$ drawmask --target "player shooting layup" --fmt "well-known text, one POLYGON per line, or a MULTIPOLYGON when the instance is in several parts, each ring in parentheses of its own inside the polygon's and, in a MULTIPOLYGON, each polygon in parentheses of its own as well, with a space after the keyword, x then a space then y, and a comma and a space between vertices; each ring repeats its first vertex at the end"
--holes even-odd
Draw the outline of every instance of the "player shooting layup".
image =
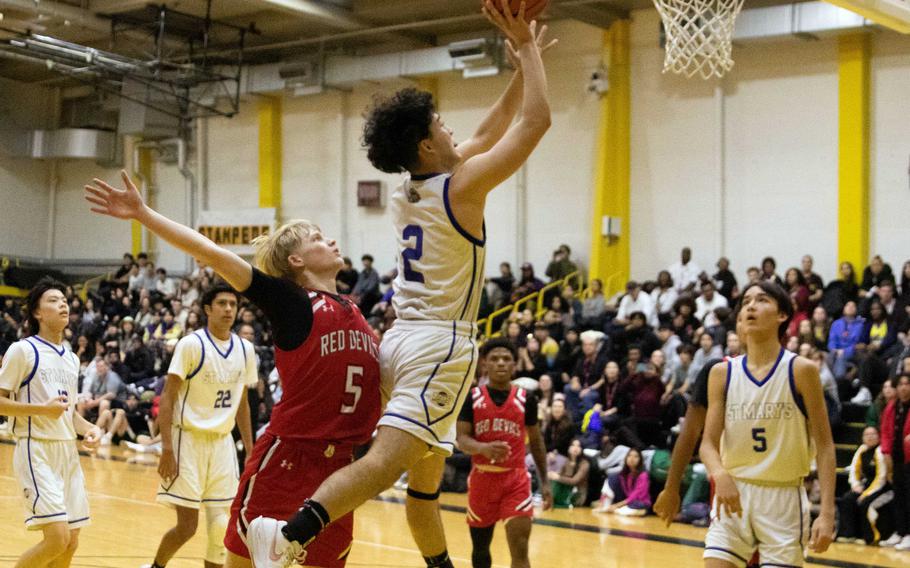
POLYGON ((487 194, 513 174, 525 162, 551 124, 546 81, 536 24, 525 22, 523 10, 514 18, 504 0, 501 12, 488 1, 484 13, 508 38, 519 71, 472 139, 458 146, 434 108, 430 94, 408 88, 378 102, 367 118, 363 136, 370 161, 380 170, 391 173, 406 172, 410 175, 392 197, 392 214, 401 251, 393 301, 399 319, 385 336, 381 348, 383 390, 388 402, 374 443, 367 456, 329 477, 288 523, 267 517, 251 523, 249 545, 256 567, 288 566, 326 526, 392 485, 405 470, 409 472, 407 515, 411 531, 429 567, 451 567, 437 501, 445 457, 454 449, 456 422, 477 362, 476 320, 484 274, 485 245, 484 208, 487 194), (520 120, 511 123, 520 110, 520 120))

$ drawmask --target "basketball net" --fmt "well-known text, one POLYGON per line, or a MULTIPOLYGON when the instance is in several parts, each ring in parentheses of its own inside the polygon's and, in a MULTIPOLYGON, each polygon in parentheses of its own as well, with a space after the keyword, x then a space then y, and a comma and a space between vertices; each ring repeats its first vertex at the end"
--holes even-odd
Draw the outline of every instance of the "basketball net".
POLYGON ((703 79, 720 78, 733 67, 732 52, 732 42, 736 17, 742 8, 744 0, 653 0, 655 5, 661 16, 666 36, 664 70, 690 77, 700 75, 703 79))

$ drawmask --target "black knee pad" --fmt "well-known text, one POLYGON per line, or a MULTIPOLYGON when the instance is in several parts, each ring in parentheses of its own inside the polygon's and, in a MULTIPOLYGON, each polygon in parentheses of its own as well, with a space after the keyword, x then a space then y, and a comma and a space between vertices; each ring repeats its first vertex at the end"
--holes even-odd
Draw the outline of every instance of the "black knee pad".
POLYGON ((436 493, 425 493, 414 490, 409 487, 407 490, 407 495, 415 499, 429 501, 434 501, 438 499, 440 495, 441 489, 437 489, 436 493))

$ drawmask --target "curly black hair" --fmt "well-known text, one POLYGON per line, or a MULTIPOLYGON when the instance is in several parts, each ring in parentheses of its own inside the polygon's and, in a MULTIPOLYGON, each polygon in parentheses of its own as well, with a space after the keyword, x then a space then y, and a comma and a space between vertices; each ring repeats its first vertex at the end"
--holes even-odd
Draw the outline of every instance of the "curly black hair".
POLYGON ((435 106, 430 93, 413 88, 407 88, 399 91, 390 97, 375 95, 372 108, 365 115, 366 121, 363 131, 362 145, 367 149, 368 158, 375 168, 387 173, 400 173, 416 166, 418 159, 418 144, 430 136, 430 128, 435 112, 435 106))

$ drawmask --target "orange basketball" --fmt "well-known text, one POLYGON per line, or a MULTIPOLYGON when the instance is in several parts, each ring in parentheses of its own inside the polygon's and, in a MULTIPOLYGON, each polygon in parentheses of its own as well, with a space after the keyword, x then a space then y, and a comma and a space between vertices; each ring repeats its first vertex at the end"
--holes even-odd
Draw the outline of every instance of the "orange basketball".
MULTIPOLYGON (((524 0, 525 4, 525 19, 529 22, 537 18, 547 7, 549 3, 549 0, 524 0)), ((509 0, 509 4, 513 15, 517 16, 522 0, 509 0)), ((500 7, 501 5, 500 0, 491 0, 491 2, 495 7, 501 11, 500 7)), ((483 1, 480 3, 483 5, 483 1)))

